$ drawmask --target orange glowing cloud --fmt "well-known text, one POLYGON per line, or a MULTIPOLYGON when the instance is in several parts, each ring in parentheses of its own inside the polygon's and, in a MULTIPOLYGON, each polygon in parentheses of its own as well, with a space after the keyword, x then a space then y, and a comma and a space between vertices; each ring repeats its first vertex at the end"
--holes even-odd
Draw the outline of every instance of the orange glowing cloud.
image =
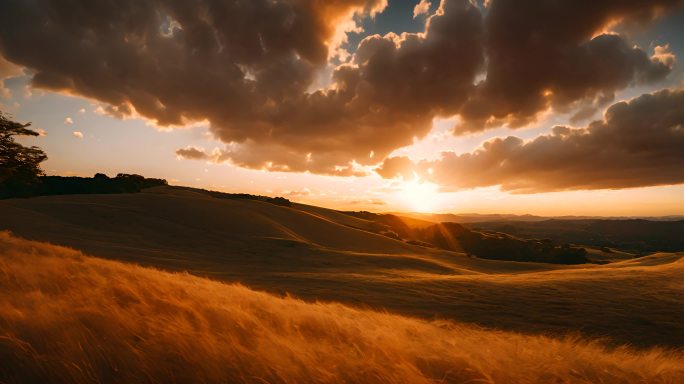
POLYGON ((606 110, 604 119, 593 122, 582 128, 573 128, 562 126, 553 127, 551 133, 541 135, 528 141, 515 137, 498 138, 485 142, 481 148, 469 153, 444 152, 439 160, 414 162, 406 157, 387 158, 375 172, 386 178, 416 176, 442 185, 446 189, 458 189, 500 185, 503 190, 522 193, 585 189, 614 189, 684 183, 684 173, 681 168, 684 163, 684 90, 664 90, 650 94, 646 94, 626 102, 616 103, 606 110))

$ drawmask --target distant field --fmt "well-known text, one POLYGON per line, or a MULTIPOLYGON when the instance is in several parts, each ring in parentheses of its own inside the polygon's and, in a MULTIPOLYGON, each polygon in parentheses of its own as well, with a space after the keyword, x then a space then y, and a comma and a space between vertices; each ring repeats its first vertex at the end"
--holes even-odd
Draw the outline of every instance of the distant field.
POLYGON ((601 219, 589 219, 573 220, 555 219, 553 220, 531 221, 500 221, 471 223, 468 226, 474 229, 499 231, 527 238, 548 238, 559 241, 599 247, 607 247, 640 254, 645 254, 660 251, 667 251, 671 252, 684 251, 684 220, 651 221, 640 219, 607 220, 601 219))
POLYGON ((676 383, 684 381, 684 355, 657 349, 606 348, 599 343, 573 338, 554 338, 488 330, 450 321, 426 321, 335 304, 305 302, 257 292, 239 285, 229 285, 185 274, 176 274, 85 256, 78 252, 56 246, 14 238, 0 232, 0 382, 15 383, 208 382, 291 383, 297 382, 428 383, 676 383))

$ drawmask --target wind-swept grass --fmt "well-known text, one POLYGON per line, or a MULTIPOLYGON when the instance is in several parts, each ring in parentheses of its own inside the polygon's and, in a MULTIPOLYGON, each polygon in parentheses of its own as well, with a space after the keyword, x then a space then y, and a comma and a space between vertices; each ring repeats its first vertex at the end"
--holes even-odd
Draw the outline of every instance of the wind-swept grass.
POLYGON ((307 382, 420 383, 424 382, 495 383, 684 383, 684 357, 679 353, 656 350, 607 349, 598 343, 569 338, 559 339, 487 330, 450 322, 431 322, 328 303, 307 303, 290 297, 281 298, 236 285, 229 285, 184 274, 177 274, 89 257, 69 249, 15 238, 0 232, 0 382, 128 383, 147 382, 171 383, 220 382, 290 383, 307 382))

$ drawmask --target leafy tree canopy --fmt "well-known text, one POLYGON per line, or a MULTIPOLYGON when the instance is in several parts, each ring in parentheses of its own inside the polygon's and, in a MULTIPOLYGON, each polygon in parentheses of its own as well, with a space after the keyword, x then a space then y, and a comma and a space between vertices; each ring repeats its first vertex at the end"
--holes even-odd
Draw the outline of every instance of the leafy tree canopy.
POLYGON ((28 128, 30 123, 23 124, 12 120, 8 115, 0 111, 0 196, 21 194, 20 192, 40 182, 39 177, 44 174, 39 165, 42 162, 47 159, 47 155, 39 148, 34 146, 27 147, 16 142, 14 136, 38 136, 39 133, 28 128))

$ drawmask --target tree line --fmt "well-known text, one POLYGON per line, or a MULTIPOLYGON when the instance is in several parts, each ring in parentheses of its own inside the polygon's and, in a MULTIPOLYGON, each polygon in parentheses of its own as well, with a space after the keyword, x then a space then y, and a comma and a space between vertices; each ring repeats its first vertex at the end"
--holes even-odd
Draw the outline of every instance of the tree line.
POLYGON ((162 179, 148 178, 135 174, 120 173, 111 178, 104 174, 100 173, 91 178, 79 177, 46 176, 39 164, 48 159, 44 151, 35 146, 24 146, 14 139, 18 136, 38 136, 39 133, 29 128, 32 123, 20 123, 13 120, 6 114, 0 111, 0 198, 27 197, 46 195, 76 194, 129 193, 138 192, 145 188, 167 184, 166 180, 162 179))

